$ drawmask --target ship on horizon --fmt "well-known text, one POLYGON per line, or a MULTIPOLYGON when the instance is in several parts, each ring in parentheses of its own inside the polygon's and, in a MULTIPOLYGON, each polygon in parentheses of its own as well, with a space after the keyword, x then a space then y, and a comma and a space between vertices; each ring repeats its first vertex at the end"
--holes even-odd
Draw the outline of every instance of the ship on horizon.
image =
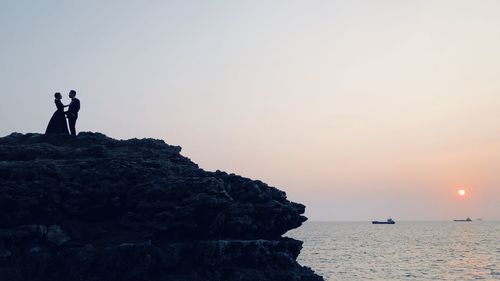
POLYGON ((388 218, 390 219, 387 219, 387 221, 372 221, 372 224, 395 224, 395 222, 392 218, 388 218))
POLYGON ((465 218, 467 219, 456 219, 453 221, 458 222, 470 222, 473 220, 469 217, 465 218))

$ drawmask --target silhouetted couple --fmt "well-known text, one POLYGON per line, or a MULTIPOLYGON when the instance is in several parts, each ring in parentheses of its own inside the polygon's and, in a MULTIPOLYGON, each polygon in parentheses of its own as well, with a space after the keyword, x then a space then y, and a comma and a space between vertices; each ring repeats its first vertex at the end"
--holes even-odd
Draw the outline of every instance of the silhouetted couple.
POLYGON ((69 105, 65 105, 61 102, 62 96, 59 92, 54 94, 55 102, 57 109, 50 120, 45 133, 48 134, 69 134, 66 118, 68 119, 69 127, 72 135, 76 136, 76 131, 75 127, 78 117, 78 113, 80 109, 80 101, 76 97, 76 91, 72 90, 69 93, 69 97, 71 98, 71 102, 69 105), (68 111, 64 111, 64 107, 68 107, 68 111))

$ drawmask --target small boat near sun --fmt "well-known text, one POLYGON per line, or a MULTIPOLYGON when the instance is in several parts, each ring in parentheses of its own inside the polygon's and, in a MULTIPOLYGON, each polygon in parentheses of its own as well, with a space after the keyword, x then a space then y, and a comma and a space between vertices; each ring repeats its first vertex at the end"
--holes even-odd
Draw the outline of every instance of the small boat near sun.
POLYGON ((395 224, 395 222, 392 218, 388 218, 390 219, 387 219, 387 221, 372 221, 372 224, 395 224))
POLYGON ((467 217, 469 218, 464 219, 466 220, 462 219, 457 219, 453 221, 457 222, 471 222, 472 221, 471 218, 467 217))

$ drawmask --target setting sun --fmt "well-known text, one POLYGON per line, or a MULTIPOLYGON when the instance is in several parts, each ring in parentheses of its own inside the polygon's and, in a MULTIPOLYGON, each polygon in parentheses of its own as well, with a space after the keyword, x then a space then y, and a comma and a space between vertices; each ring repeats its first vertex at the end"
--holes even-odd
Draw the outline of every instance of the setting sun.
POLYGON ((458 189, 458 193, 460 196, 464 196, 466 193, 466 191, 464 189, 460 189, 459 191, 458 189))

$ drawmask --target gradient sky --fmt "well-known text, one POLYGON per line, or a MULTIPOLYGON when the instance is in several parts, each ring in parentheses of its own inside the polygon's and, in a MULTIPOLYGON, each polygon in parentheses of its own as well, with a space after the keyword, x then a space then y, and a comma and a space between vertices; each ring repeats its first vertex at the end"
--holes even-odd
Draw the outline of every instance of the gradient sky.
POLYGON ((14 132, 43 132, 54 110, 53 93, 60 90, 68 104, 67 91, 75 88, 83 105, 76 129, 102 132, 114 138, 155 137, 183 147, 183 154, 207 170, 223 170, 262 180, 287 192, 290 199, 306 204, 310 220, 360 220, 383 219, 389 216, 402 220, 435 220, 471 217, 500 219, 500 1, 467 0, 403 1, 396 0, 294 1, 100 1, 46 1, 0 0, 0 136, 14 132), (456 193, 461 186, 468 194, 460 199, 456 193))

